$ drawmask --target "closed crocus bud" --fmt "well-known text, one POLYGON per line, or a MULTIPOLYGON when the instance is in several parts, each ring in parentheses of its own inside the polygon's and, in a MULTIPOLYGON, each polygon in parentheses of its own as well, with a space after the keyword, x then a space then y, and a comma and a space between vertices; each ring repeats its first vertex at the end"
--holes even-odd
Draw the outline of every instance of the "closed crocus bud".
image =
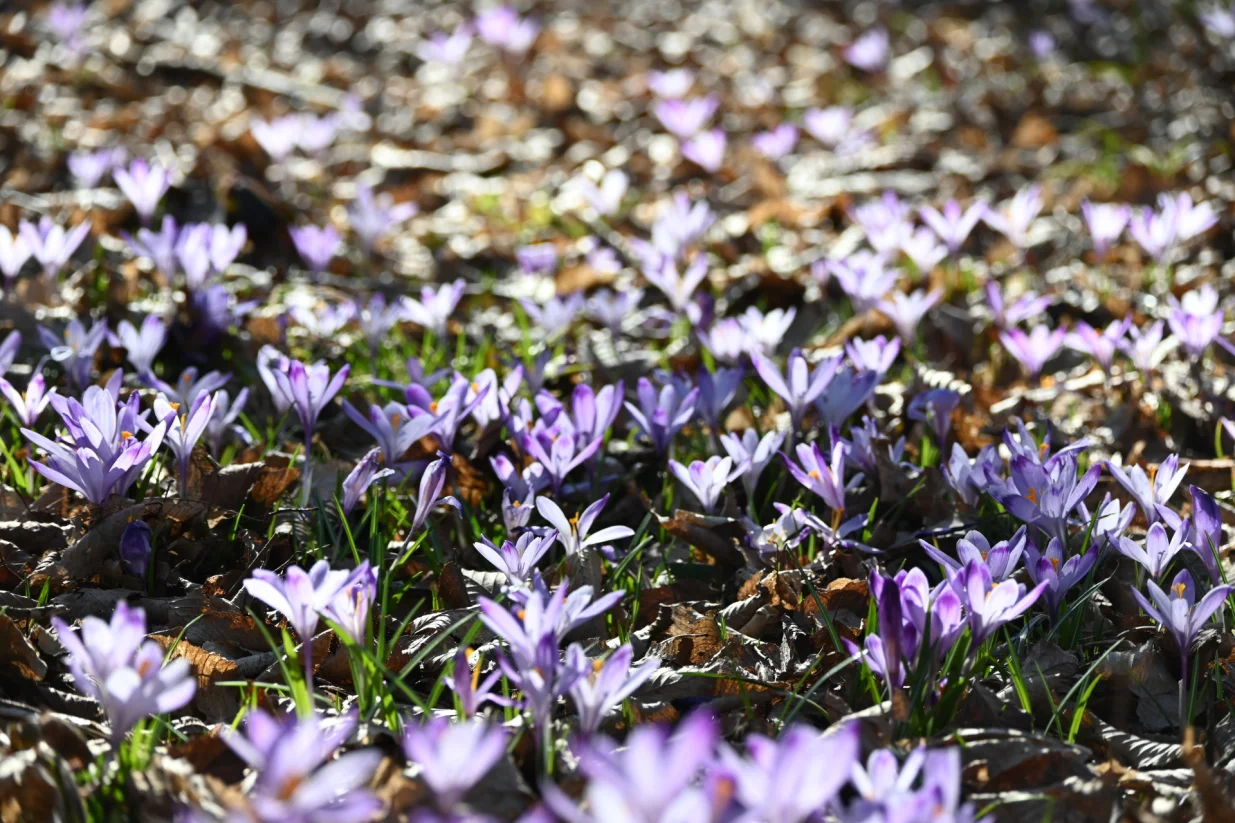
POLYGON ((145 575, 152 555, 152 532, 150 528, 144 521, 134 520, 127 525, 119 540, 119 554, 125 569, 134 575, 140 577, 145 575))

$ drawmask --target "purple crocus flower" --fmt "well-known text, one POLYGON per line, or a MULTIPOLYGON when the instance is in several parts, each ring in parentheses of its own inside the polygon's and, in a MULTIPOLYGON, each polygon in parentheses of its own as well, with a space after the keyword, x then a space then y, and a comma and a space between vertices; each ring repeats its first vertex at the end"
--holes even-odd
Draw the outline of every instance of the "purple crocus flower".
MULTIPOLYGON (((644 250, 639 256, 644 259, 643 270, 659 268, 659 256, 678 257, 686 250, 699 243, 717 218, 706 201, 702 200, 693 203, 685 193, 679 193, 662 211, 653 225, 651 250, 660 254, 653 255, 644 250)), ((636 252, 640 251, 640 246, 634 243, 636 252)))
POLYGON ((860 226, 874 249, 881 254, 890 255, 899 250, 904 239, 910 237, 912 229, 909 208, 894 191, 885 191, 878 200, 867 201, 851 209, 850 214, 851 219, 860 226))
POLYGON ((81 189, 96 189, 104 176, 125 161, 127 155, 124 148, 115 148, 101 148, 97 151, 83 151, 70 153, 64 163, 81 189))
POLYGON ((357 315, 358 324, 369 346, 371 358, 376 359, 377 353, 391 331, 404 316, 405 307, 398 303, 387 304, 385 296, 381 294, 373 294, 366 303, 358 304, 357 315))
POLYGON ((825 267, 836 279, 845 293, 853 303, 855 311, 864 312, 873 307, 896 285, 899 275, 897 270, 887 268, 885 258, 880 254, 861 249, 842 261, 831 260, 826 262, 825 267))
POLYGON ((647 73, 646 82, 648 89, 656 96, 663 99, 683 99, 689 91, 695 80, 695 75, 693 71, 683 68, 674 68, 662 72, 654 70, 647 73))
POLYGON ((436 290, 427 286, 421 290, 421 300, 403 297, 402 306, 406 319, 431 331, 440 338, 445 336, 449 319, 457 307, 463 295, 466 285, 462 279, 457 279, 453 283, 440 285, 436 290))
POLYGON ((8 380, 0 378, 0 392, 7 398, 20 425, 26 428, 33 428, 39 416, 56 393, 54 388, 48 391, 46 387, 46 381, 40 369, 31 377, 24 392, 18 393, 8 380))
POLYGON ((993 584, 990 572, 984 563, 972 560, 961 571, 950 577, 950 584, 961 600, 965 608, 975 644, 981 644, 1002 626, 1020 616, 1036 602, 1048 585, 1046 581, 1040 582, 1032 589, 1027 591, 1025 586, 1010 578, 993 584))
POLYGON ((956 552, 959 559, 954 559, 924 540, 918 540, 921 546, 931 558, 945 567, 949 574, 958 572, 970 562, 977 561, 986 565, 993 581, 997 583, 1012 577, 1018 569, 1021 556, 1027 545, 1027 528, 1022 525, 1011 538, 991 545, 986 537, 976 530, 971 530, 956 543, 956 552))
POLYGON ((930 206, 924 206, 919 209, 919 215, 922 220, 939 238, 953 255, 957 253, 985 213, 987 208, 985 203, 978 201, 971 204, 967 209, 963 209, 959 202, 953 199, 944 204, 942 213, 930 206))
POLYGON ((304 113, 299 116, 300 126, 296 139, 297 145, 308 155, 319 155, 332 144, 339 130, 340 119, 337 114, 329 114, 321 117, 311 113, 304 113))
POLYGON ((1221 510, 1213 496, 1194 485, 1190 485, 1189 490, 1193 506, 1192 523, 1192 530, 1188 538, 1188 545, 1202 560, 1214 584, 1221 582, 1222 578, 1218 554, 1223 542, 1221 510))
POLYGON ((1166 318, 1171 331, 1191 358, 1199 359, 1213 342, 1217 342, 1230 351, 1232 347, 1220 335, 1225 313, 1219 308, 1217 292, 1208 283, 1184 294, 1182 300, 1176 300, 1172 294, 1169 299, 1172 309, 1166 318))
POLYGON ((1035 292, 1029 291, 1022 294, 1012 304, 1005 304, 1004 296, 997 283, 992 279, 985 284, 984 291, 988 305, 997 327, 1005 329, 1015 326, 1019 322, 1040 316, 1054 302, 1054 298, 1050 296, 1039 297, 1035 292))
POLYGON ((1154 579, 1161 579, 1177 554, 1184 549, 1185 543, 1191 535, 1188 519, 1176 523, 1174 537, 1168 540, 1166 528, 1162 522, 1154 522, 1147 531, 1144 549, 1128 538, 1121 536, 1114 544, 1118 551, 1143 566, 1154 579))
POLYGON ((177 235, 174 251, 177 260, 184 273, 187 287, 192 291, 200 290, 206 283, 210 274, 210 257, 211 229, 209 225, 202 223, 185 225, 177 235))
POLYGON ((442 32, 436 32, 417 46, 417 57, 426 62, 436 62, 455 67, 462 62, 473 41, 472 27, 467 24, 460 24, 449 36, 442 32))
POLYGON ((158 164, 151 165, 141 158, 135 158, 127 168, 117 168, 113 170, 113 179, 133 206, 143 225, 148 225, 163 197, 169 189, 171 184, 170 176, 167 170, 158 164))
POLYGON ((569 472, 581 465, 595 454, 603 442, 601 437, 579 447, 572 436, 555 436, 547 431, 525 432, 521 439, 522 448, 534 459, 543 466, 554 491, 560 491, 561 486, 569 472))
POLYGON ((216 224, 210 227, 209 259, 212 269, 218 273, 222 273, 233 263, 240 253, 248 239, 247 230, 245 224, 236 224, 229 229, 226 225, 216 224))
POLYGON ((342 244, 342 237, 332 224, 321 227, 310 225, 289 228, 289 233, 298 253, 307 266, 314 272, 320 273, 326 271, 342 244))
POLYGON ((343 496, 342 507, 345 514, 350 514, 358 503, 361 497, 373 483, 396 474, 395 470, 388 468, 380 468, 382 460, 382 453, 380 448, 375 448, 368 452, 357 464, 342 482, 343 496))
POLYGON ((339 303, 327 303, 311 307, 302 305, 293 305, 286 311, 290 317, 314 337, 325 339, 334 337, 355 318, 358 310, 354 302, 341 302, 339 303))
POLYGON ((179 490, 182 497, 187 495, 189 470, 193 449, 205 431, 207 424, 214 412, 213 399, 208 393, 200 393, 193 402, 187 413, 181 412, 179 403, 172 404, 161 394, 154 400, 154 411, 157 419, 169 421, 165 436, 163 441, 176 458, 178 471, 179 490))
POLYGON ((139 228, 135 237, 122 233, 130 250, 139 256, 149 258, 158 270, 169 278, 174 277, 178 270, 177 242, 180 232, 176 219, 170 215, 164 215, 158 233, 146 227, 139 228))
POLYGON ((1000 332, 999 337, 1005 348, 1025 369, 1031 379, 1036 379, 1048 361, 1056 355, 1064 342, 1067 333, 1062 329, 1049 330, 1045 325, 1038 325, 1032 329, 1028 335, 1020 329, 1012 328, 1000 332))
POLYGON ((713 324, 710 329, 698 329, 696 333, 701 343, 712 355, 716 360, 727 363, 738 363, 744 355, 756 348, 756 344, 751 335, 737 318, 724 318, 713 324))
POLYGON ((702 368, 698 374, 699 388, 699 397, 697 408, 699 415, 714 431, 720 428, 720 420, 726 409, 735 397, 742 384, 744 373, 741 368, 729 369, 721 367, 714 372, 702 368))
POLYGON ((998 475, 1002 467, 1002 462, 994 448, 989 446, 981 448, 975 460, 971 461, 960 444, 954 442, 949 460, 941 469, 946 481, 957 493, 965 504, 972 507, 977 506, 982 496, 990 485, 990 478, 998 475))
POLYGON ((556 247, 550 242, 518 246, 515 251, 516 260, 521 271, 528 275, 553 275, 558 266, 559 257, 556 247))
POLYGON ((442 812, 451 812, 464 798, 468 791, 478 784, 505 754, 507 743, 506 733, 502 728, 478 719, 455 723, 439 717, 431 719, 423 725, 407 724, 401 743, 407 758, 420 767, 419 776, 428 787, 437 806, 442 812))
POLYGON ((722 748, 722 763, 734 782, 734 796, 746 813, 737 819, 799 823, 810 820, 835 800, 840 790, 850 778, 859 754, 859 729, 857 723, 847 723, 838 730, 823 734, 810 726, 794 725, 774 740, 757 734, 746 737, 746 758, 740 757, 730 749, 722 748))
POLYGON ((1131 209, 1128 205, 1103 203, 1095 204, 1086 199, 1081 206, 1083 216, 1092 239, 1095 253, 1099 259, 1103 258, 1110 247, 1120 237, 1127 226, 1131 215, 1131 209))
POLYGON ((1159 208, 1157 212, 1148 207, 1137 210, 1131 217, 1128 227, 1129 234, 1138 245, 1156 261, 1161 262, 1174 247, 1179 237, 1179 216, 1177 202, 1164 194, 1159 197, 1159 208))
POLYGON ((377 595, 377 577, 368 560, 364 560, 356 568, 351 575, 347 584, 337 592, 321 614, 328 619, 342 632, 342 636, 354 644, 364 646, 368 632, 368 615, 377 595))
POLYGON ((501 676, 500 669, 493 671, 481 682, 480 677, 480 664, 474 670, 468 663, 469 651, 461 647, 456 652, 452 677, 443 681, 455 694, 459 701, 462 717, 467 718, 475 716, 484 703, 491 702, 500 705, 509 705, 505 697, 492 693, 501 676))
POLYGON ((669 460, 669 468, 678 479, 699 501, 707 513, 713 512, 720 497, 728 485, 738 475, 733 469, 733 459, 729 457, 722 458, 714 456, 705 461, 695 460, 688 467, 674 460, 669 460))
POLYGON ((751 348, 766 354, 774 351, 787 334, 796 316, 796 308, 770 310, 765 313, 753 306, 748 308, 736 319, 747 335, 751 348))
POLYGON ((523 309, 545 340, 553 340, 569 330, 583 310, 585 298, 582 292, 576 292, 566 297, 554 296, 541 305, 525 300, 519 301, 523 309))
POLYGON ((446 505, 459 509, 460 505, 457 499, 449 495, 442 495, 451 463, 449 458, 442 456, 430 463, 424 472, 419 483, 416 508, 411 526, 411 533, 419 532, 425 525, 431 512, 439 506, 446 505))
POLYGON ((1164 519, 1174 528, 1178 527, 1180 519, 1169 507, 1169 501, 1187 473, 1190 464, 1180 465, 1178 454, 1170 454, 1156 470, 1152 479, 1136 464, 1126 471, 1107 460, 1105 465, 1114 477, 1134 499, 1150 524, 1164 519))
POLYGON ((283 578, 266 569, 253 569, 250 577, 242 582, 248 594, 283 615, 289 622, 301 641, 306 683, 311 694, 313 677, 312 654, 312 642, 319 620, 319 615, 328 608, 338 593, 351 585, 368 570, 361 567, 353 570, 331 570, 326 560, 320 560, 307 572, 298 565, 289 566, 283 578))
POLYGON ((1065 343, 1071 348, 1087 353, 1096 360, 1104 372, 1109 372, 1115 352, 1121 348, 1126 334, 1133 320, 1130 313, 1121 321, 1115 321, 1108 325, 1101 333, 1084 321, 1078 321, 1065 338, 1065 343))
POLYGON ((86 220, 69 230, 57 225, 49 216, 43 216, 36 225, 26 221, 20 221, 18 228, 19 234, 29 252, 42 265, 44 276, 48 279, 54 279, 69 261, 91 230, 91 222, 86 220))
POLYGON ((295 410, 305 432, 306 455, 318 417, 343 386, 350 372, 350 365, 345 365, 332 377, 330 367, 322 360, 308 366, 301 361, 289 360, 284 368, 273 371, 273 378, 280 394, 286 401, 286 407, 295 410))
POLYGON ((538 647, 545 643, 553 648, 555 654, 561 642, 572 630, 605 613, 620 601, 624 595, 623 591, 612 592, 601 596, 593 602, 593 588, 586 585, 569 592, 569 580, 563 580, 551 594, 536 587, 527 590, 525 600, 513 613, 501 604, 484 597, 479 598, 480 619, 488 629, 507 643, 515 665, 521 669, 533 669, 544 656, 538 654, 538 647))
POLYGON ((1128 330, 1128 338, 1120 342, 1120 347, 1131 360, 1143 377, 1147 376, 1155 370, 1165 356, 1169 347, 1163 345, 1164 322, 1159 319, 1143 330, 1130 326, 1128 330))
POLYGON ((689 100, 675 99, 662 99, 655 102, 652 107, 652 111, 665 129, 681 140, 685 140, 700 132, 715 113, 719 105, 719 99, 713 95, 702 98, 694 98, 689 100))
POLYGON ((474 26, 481 40, 510 54, 521 55, 529 49, 539 32, 539 26, 531 20, 520 18, 513 8, 507 5, 502 5, 484 11, 477 15, 474 26))
POLYGON ((122 533, 118 545, 118 553, 124 567, 129 573, 139 577, 144 577, 153 553, 152 544, 152 532, 149 526, 142 520, 132 520, 122 533))
POLYGON ((796 145, 799 136, 798 129, 790 123, 782 123, 774 129, 756 133, 751 140, 752 145, 761 155, 770 160, 777 160, 791 153, 796 145))
POLYGON ((624 405, 636 423, 650 439, 656 451, 662 455, 668 453, 676 435, 694 416, 699 393, 699 388, 692 389, 681 396, 673 385, 665 385, 658 392, 648 378, 642 377, 638 381, 637 394, 639 407, 627 401, 624 405))
POLYGON ((1036 584, 1046 584, 1042 594, 1048 608, 1053 615, 1057 615, 1067 593, 1077 584, 1083 581, 1098 560, 1100 547, 1094 544, 1082 555, 1074 555, 1065 559, 1063 543, 1057 538, 1052 538, 1049 542, 1045 553, 1039 553, 1033 543, 1029 542, 1026 547, 1026 567, 1031 580, 1036 584))
POLYGON ((890 300, 880 300, 877 305, 878 310, 891 320, 904 340, 911 343, 916 340, 918 326, 926 313, 942 299, 943 293, 941 289, 933 289, 928 293, 919 289, 907 295, 898 291, 892 291, 890 300))
MULTIPOLYGON (((837 443, 832 450, 830 465, 816 441, 810 444, 797 444, 796 452, 800 465, 782 454, 787 469, 800 484, 816 494, 837 514, 842 513, 845 507, 846 484, 844 474, 844 468, 846 448, 843 443, 837 443)), ((850 484, 860 481, 860 475, 851 480, 850 484)))
POLYGON ((892 366, 901 350, 901 341, 899 337, 888 340, 882 334, 868 341, 855 337, 846 342, 845 347, 846 353, 852 365, 859 370, 875 372, 881 375, 885 374, 892 366))
POLYGON ((755 493, 761 474, 770 463, 780 448, 786 436, 784 432, 768 432, 761 439, 753 428, 745 430, 740 438, 733 434, 720 435, 720 442, 736 466, 734 474, 741 477, 749 505, 754 506, 755 493))
POLYGON ((14 281, 31 255, 31 250, 26 238, 22 236, 20 228, 15 236, 6 226, 0 226, 0 270, 3 274, 5 281, 4 285, 6 289, 11 289, 14 281))
MULTIPOLYGON (((537 564, 557 540, 557 532, 550 530, 547 534, 539 535, 527 531, 514 542, 506 540, 499 548, 486 539, 473 543, 475 550, 505 576, 512 587, 524 587, 528 585, 537 564)), ((545 498, 541 498, 536 501, 541 502, 545 498)))
POLYGON ((822 394, 815 400, 815 407, 823 423, 829 426, 842 427, 852 414, 867 403, 881 378, 880 373, 865 371, 860 372, 847 366, 840 366, 822 394))
POLYGON ((840 357, 827 359, 818 364, 813 371, 810 370, 805 357, 799 349, 794 349, 789 356, 784 377, 770 360, 759 352, 751 352, 751 360, 756 370, 769 389, 782 398, 788 408, 794 431, 800 431, 804 414, 809 407, 823 392, 835 376, 841 361, 840 357))
POLYGON ((1184 716, 1184 702, 1188 681, 1188 658, 1200 632, 1212 615, 1220 609, 1235 588, 1230 585, 1214 586, 1197 604, 1195 583, 1190 573, 1185 568, 1177 574, 1169 589, 1169 597, 1151 580, 1145 581, 1149 599, 1133 587, 1132 594, 1144 611, 1164 628, 1173 637, 1180 652, 1182 674, 1180 684, 1180 718, 1184 716))
POLYGON ((292 821, 299 823, 361 823, 372 819, 382 808, 382 802, 365 787, 384 758, 377 748, 349 752, 331 760, 341 744, 350 737, 359 721, 355 709, 334 721, 326 721, 316 714, 298 718, 294 716, 277 718, 260 709, 250 709, 245 716, 244 735, 224 724, 218 731, 227 746, 257 774, 247 797, 249 809, 256 820, 265 823, 292 821))
POLYGON ((231 375, 213 371, 208 372, 198 377, 198 368, 190 366, 181 373, 174 384, 167 383, 148 373, 143 376, 144 381, 153 388, 162 393, 171 401, 183 404, 192 405, 199 395, 212 392, 224 386, 230 379, 231 375))
POLYGON ((940 448, 946 447, 947 438, 951 428, 951 414, 960 403, 961 397, 958 392, 948 389, 934 389, 917 394, 909 406, 907 412, 908 419, 929 423, 932 427, 940 448))
POLYGON ((986 208, 983 219, 989 227, 1002 234, 1018 249, 1024 250, 1028 244, 1028 231, 1032 223, 1042 210, 1041 185, 1035 184, 1018 191, 1014 197, 1004 203, 997 209, 986 208))
POLYGON ((41 342, 49 349, 52 360, 61 363, 71 384, 80 390, 88 386, 93 370, 95 354, 107 335, 107 324, 105 320, 98 320, 87 330, 79 319, 74 319, 66 326, 62 340, 45 327, 39 326, 38 331, 41 342))
POLYGON ((588 506, 577 518, 567 519, 560 507, 553 501, 545 497, 536 498, 535 505, 542 517, 554 527, 556 540, 561 543, 568 556, 581 554, 590 547, 596 547, 603 550, 608 542, 632 537, 636 532, 627 526, 609 526, 592 534, 591 529, 596 519, 607 504, 610 495, 606 494, 588 506))
POLYGON ((1197 9, 1197 18, 1207 30, 1224 39, 1235 39, 1235 8, 1226 8, 1216 2, 1210 2, 1197 9))
POLYGON ((721 128, 700 131, 684 141, 681 146, 682 156, 709 173, 716 173, 723 164, 727 140, 725 133, 721 128))
POLYGON ((273 161, 280 162, 287 158, 296 147, 299 134, 303 126, 301 119, 296 115, 287 115, 270 121, 257 117, 251 118, 249 130, 254 139, 273 161))
POLYGON ((598 667, 586 658, 580 646, 572 645, 567 652, 568 657, 573 656, 574 660, 568 661, 568 667, 575 669, 593 670, 591 675, 577 680, 570 690, 570 694, 577 711, 580 731, 589 735, 596 733, 605 717, 642 686, 660 667, 660 659, 654 656, 645 659, 643 663, 632 671, 633 647, 627 643, 619 647, 598 667))
POLYGON ((49 31, 69 49, 74 52, 78 52, 82 50, 81 33, 89 15, 89 9, 85 3, 77 3, 56 2, 49 9, 46 20, 49 31))
POLYGON ((607 217, 616 214, 629 187, 629 177, 619 169, 611 169, 606 172, 601 180, 599 186, 588 179, 582 177, 579 183, 580 191, 598 216, 607 217))
POLYGON ((853 119, 853 110, 843 106, 833 106, 822 109, 814 108, 807 110, 803 116, 804 127, 813 138, 829 149, 833 149, 840 145, 850 133, 853 119))
POLYGON ((113 748, 117 747, 131 728, 144 717, 174 711, 186 705, 195 694, 197 682, 186 659, 179 658, 164 666, 164 648, 152 641, 146 641, 146 620, 144 610, 129 608, 124 601, 119 601, 109 623, 92 616, 84 618, 80 633, 72 631, 60 617, 51 617, 59 641, 69 653, 68 664, 78 690, 99 702, 109 721, 113 748))
POLYGON ((587 299, 584 310, 585 315, 594 322, 606 328, 614 335, 620 334, 627 321, 638 312, 638 308, 645 292, 640 287, 614 293, 607 289, 600 289, 587 299))
POLYGON ((1061 452, 1043 465, 1024 455, 1014 455, 1010 462, 1011 473, 1009 481, 997 487, 992 486, 989 491, 1016 517, 1026 524, 1035 525, 1050 537, 1056 537, 1066 544, 1068 518, 1095 487, 1102 468, 1101 464, 1092 466, 1084 475, 1078 478, 1075 452, 1061 452))
POLYGON ((121 320, 114 333, 108 334, 111 345, 125 348, 129 362, 136 368, 139 376, 151 373, 154 361, 165 344, 167 337, 167 327, 165 321, 157 315, 149 314, 143 320, 139 328, 134 326, 129 320, 121 320))
POLYGON ((380 241, 392 228, 414 216, 419 210, 418 204, 412 202, 394 203, 392 196, 386 193, 375 195, 371 187, 364 184, 358 184, 355 197, 348 210, 348 222, 363 248, 368 251, 375 249, 380 241))
POLYGON ((1218 223, 1218 217, 1209 203, 1202 203, 1194 205, 1191 197, 1187 192, 1178 194, 1175 200, 1178 217, 1177 221, 1178 239, 1183 242, 1201 235, 1218 223))
POLYGON ((888 63, 890 48, 889 38, 887 30, 880 25, 866 31, 844 49, 843 54, 845 61, 856 68, 869 73, 881 72, 888 63))
POLYGON ((949 253, 947 248, 939 242, 934 232, 928 228, 920 227, 912 233, 902 238, 900 248, 912 262, 920 275, 928 275, 949 253))
POLYGON ((715 819, 718 808, 724 808, 729 799, 716 791, 697 785, 699 773, 713 761, 718 734, 715 721, 707 711, 696 711, 681 722, 672 736, 666 726, 640 723, 632 728, 622 747, 598 735, 584 741, 580 755, 580 770, 588 779, 585 795, 589 813, 585 815, 571 798, 551 784, 545 786, 545 802, 561 819, 577 823, 604 823, 610 821, 707 821, 715 819))
POLYGON ((647 280, 667 297, 673 310, 679 314, 686 312, 689 303, 696 289, 707 277, 709 268, 707 254, 700 252, 694 258, 685 271, 680 273, 677 263, 670 257, 661 257, 658 266, 643 269, 643 273, 647 280))

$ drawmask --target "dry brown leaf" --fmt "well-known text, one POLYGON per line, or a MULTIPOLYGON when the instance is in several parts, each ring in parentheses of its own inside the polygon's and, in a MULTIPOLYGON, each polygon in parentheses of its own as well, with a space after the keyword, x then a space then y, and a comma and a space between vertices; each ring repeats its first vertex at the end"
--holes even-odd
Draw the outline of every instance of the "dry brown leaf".
POLYGON ((6 614, 0 613, 0 671, 16 672, 20 676, 29 680, 40 681, 46 676, 47 667, 37 652, 11 618, 6 614))

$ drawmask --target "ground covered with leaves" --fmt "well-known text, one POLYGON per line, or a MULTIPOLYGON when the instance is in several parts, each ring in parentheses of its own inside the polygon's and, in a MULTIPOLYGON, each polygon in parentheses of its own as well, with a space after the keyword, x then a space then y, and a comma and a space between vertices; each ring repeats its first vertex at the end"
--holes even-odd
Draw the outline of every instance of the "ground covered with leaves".
POLYGON ((99 0, 90 5, 14 3, 0 9, 0 820, 661 822, 1232 820, 1235 803, 1235 647, 1231 547, 1235 266, 1235 12, 1216 2, 836 3, 734 0, 479 5, 406 2, 99 0))

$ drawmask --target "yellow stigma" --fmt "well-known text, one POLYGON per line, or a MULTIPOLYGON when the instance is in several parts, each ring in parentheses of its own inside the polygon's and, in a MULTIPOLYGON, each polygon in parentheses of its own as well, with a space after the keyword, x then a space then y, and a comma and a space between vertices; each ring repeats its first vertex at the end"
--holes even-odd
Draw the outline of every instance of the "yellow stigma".
POLYGON ((173 410, 179 410, 179 409, 181 405, 179 402, 172 402, 174 403, 169 403, 170 408, 173 410))
POLYGON ((1181 582, 1173 585, 1172 590, 1176 598, 1181 598, 1184 596, 1186 589, 1186 585, 1181 582))
POLYGON ((814 479, 821 479, 821 473, 817 470, 811 470, 808 474, 808 476, 814 479))
POLYGON ((592 660, 592 665, 593 673, 599 673, 603 666, 603 661, 599 659, 592 660))
POLYGON ((981 559, 985 562, 987 559, 988 552, 983 551, 981 552, 980 553, 981 559))
POLYGON ((438 406, 438 401, 432 401, 429 405, 429 411, 436 414, 438 406))
POLYGON ((1058 572, 1060 562, 1058 558, 1054 557, 1050 557, 1049 560, 1054 570, 1058 572))
POLYGON ((470 387, 473 392, 479 393, 480 388, 477 382, 472 382, 470 387))
POLYGON ((303 776, 294 774, 287 777, 280 785, 277 794, 277 799, 283 801, 289 800, 304 780, 303 776))
POLYGON ((134 437, 133 433, 128 431, 121 431, 121 439, 126 440, 130 439, 134 437))
POLYGON ((401 418, 401 414, 398 412, 396 412, 391 415, 390 421, 392 426, 397 426, 401 418))
POLYGON ((1036 504, 1038 503, 1038 500, 1036 490, 1031 488, 1026 494, 1026 497, 1032 502, 1036 504))

